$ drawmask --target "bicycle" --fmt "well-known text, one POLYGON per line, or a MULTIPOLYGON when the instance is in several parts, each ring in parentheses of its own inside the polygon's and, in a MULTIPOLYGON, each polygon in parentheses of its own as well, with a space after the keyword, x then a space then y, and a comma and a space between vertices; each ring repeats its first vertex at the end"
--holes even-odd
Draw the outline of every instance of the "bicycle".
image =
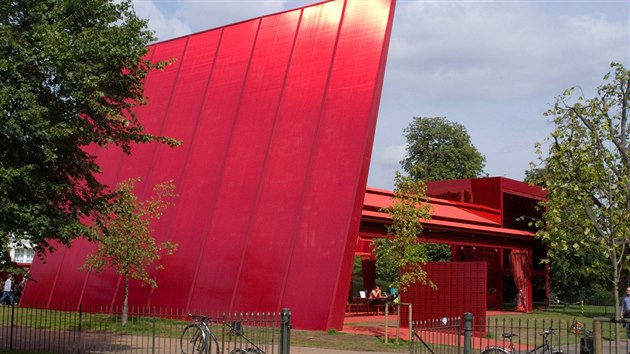
POLYGON ((212 332, 208 323, 212 321, 212 319, 205 316, 195 315, 189 314, 188 317, 193 319, 194 323, 187 325, 183 330, 180 338, 181 354, 211 354, 211 347, 213 342, 214 342, 217 354, 219 353, 219 346, 216 337, 212 332))
POLYGON ((593 344, 594 346, 593 342, 594 332, 586 328, 582 322, 577 321, 574 319, 571 325, 568 330, 570 333, 580 337, 580 353, 584 354, 585 353, 592 354, 594 351, 593 344))
POLYGON ((225 323, 224 321, 223 325, 229 328, 228 336, 233 337, 239 337, 251 345, 251 347, 243 349, 244 348, 237 348, 230 351, 230 354, 266 354, 263 350, 250 340, 244 336, 244 331, 241 322, 225 323))
MULTIPOLYGON (((551 328, 548 329, 539 334, 543 337, 543 343, 535 348, 526 352, 526 354, 542 354, 546 353, 555 354, 565 354, 560 350, 554 350, 553 346, 551 345, 549 340, 549 336, 555 334, 555 329, 551 328)), ((517 353, 514 347, 513 342, 513 337, 519 336, 516 334, 507 332, 502 334, 502 336, 504 339, 509 339, 509 345, 505 347, 490 346, 485 349, 481 354, 515 354, 517 353)))

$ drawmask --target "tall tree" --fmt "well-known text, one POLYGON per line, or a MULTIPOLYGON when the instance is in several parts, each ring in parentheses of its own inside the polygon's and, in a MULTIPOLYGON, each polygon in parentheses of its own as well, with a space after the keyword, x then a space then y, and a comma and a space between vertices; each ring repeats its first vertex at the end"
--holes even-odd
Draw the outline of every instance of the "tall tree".
MULTIPOLYGON (((553 293, 565 297, 578 297, 583 299, 609 288, 609 281, 602 278, 601 274, 606 272, 609 262, 606 254, 595 248, 587 248, 578 253, 574 252, 573 247, 566 246, 580 241, 581 233, 575 233, 569 229, 565 235, 576 237, 575 241, 566 241, 566 245, 562 247, 554 247, 552 257, 545 260, 549 265, 550 277, 550 286, 553 293)), ((525 182, 542 187, 544 187, 544 183, 546 170, 544 166, 531 169, 525 172, 525 182)), ((570 205, 564 205, 564 213, 568 214, 580 211, 570 205)), ((566 216, 561 219, 567 219, 566 216)))
MULTIPOLYGON (((557 250, 571 249, 575 254, 587 256, 593 249, 608 256, 608 262, 600 265, 609 269, 604 275, 609 281, 618 304, 623 271, 630 266, 630 257, 628 253, 630 242, 630 154, 628 111, 628 100, 630 96, 630 72, 619 63, 612 63, 610 72, 605 75, 603 84, 598 87, 596 97, 586 98, 575 88, 568 89, 556 99, 554 106, 545 114, 552 118, 555 128, 548 139, 548 152, 543 154, 541 144, 537 145, 539 157, 546 170, 542 178, 547 191, 546 228, 540 231, 539 235, 550 243, 551 258, 557 250)), ((616 307, 616 317, 620 318, 619 309, 616 307)), ((598 262, 600 258, 593 258, 592 262, 598 262)))
MULTIPOLYGON (((412 122, 403 131, 407 143, 406 147, 407 151, 405 159, 401 161, 402 168, 416 181, 445 180, 480 177, 484 174, 485 158, 473 145, 465 127, 461 124, 450 122, 444 117, 414 117, 412 122)), ((431 261, 446 261, 451 259, 451 251, 449 246, 442 244, 426 243, 424 247, 431 261)))
POLYGON ((444 180, 479 177, 484 175, 485 158, 472 144, 466 129, 462 124, 450 122, 443 117, 414 117, 412 122, 402 131, 407 141, 407 155, 401 162, 403 169, 416 181, 444 180))
POLYGON ((101 171, 92 152, 95 146, 118 146, 126 153, 131 153, 133 143, 156 141, 174 146, 178 141, 145 133, 134 114, 135 107, 144 102, 142 81, 149 71, 165 64, 154 65, 143 59, 152 36, 145 21, 137 18, 130 0, 6 0, 0 2, 0 144, 0 235, 6 245, 8 235, 24 235, 38 250, 53 249, 52 239, 67 244, 80 235, 93 237, 84 221, 100 223, 107 210, 109 195, 106 187, 96 177, 101 171))
POLYGON ((152 236, 151 222, 160 218, 167 207, 171 204, 169 199, 175 197, 175 188, 171 180, 156 185, 153 190, 154 195, 150 198, 140 202, 134 193, 134 186, 138 179, 130 179, 119 184, 108 218, 103 221, 103 227, 98 230, 99 236, 95 238, 97 248, 95 252, 88 257, 82 269, 99 272, 111 267, 120 275, 124 277, 124 299, 122 311, 122 325, 127 323, 128 309, 129 280, 133 279, 153 288, 157 287, 154 271, 162 268, 159 262, 164 255, 170 255, 176 250, 177 245, 170 242, 157 243, 152 236))
POLYGON ((390 276, 391 286, 405 291, 412 283, 430 283, 422 266, 428 261, 425 249, 418 239, 422 229, 420 221, 430 219, 430 207, 427 202, 426 189, 424 182, 414 180, 397 172, 395 178, 395 188, 391 206, 384 209, 392 217, 392 223, 388 228, 388 233, 393 237, 373 240, 377 261, 377 268, 395 270, 390 276))

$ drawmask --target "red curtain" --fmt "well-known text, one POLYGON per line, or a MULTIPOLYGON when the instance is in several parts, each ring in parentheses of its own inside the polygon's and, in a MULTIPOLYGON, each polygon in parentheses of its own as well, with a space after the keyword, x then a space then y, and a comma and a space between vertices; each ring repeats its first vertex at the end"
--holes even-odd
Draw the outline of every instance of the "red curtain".
POLYGON ((531 311, 532 307, 532 287, 531 283, 532 263, 532 257, 531 250, 527 249, 512 249, 509 256, 514 281, 518 291, 517 303, 517 310, 527 312, 531 311))

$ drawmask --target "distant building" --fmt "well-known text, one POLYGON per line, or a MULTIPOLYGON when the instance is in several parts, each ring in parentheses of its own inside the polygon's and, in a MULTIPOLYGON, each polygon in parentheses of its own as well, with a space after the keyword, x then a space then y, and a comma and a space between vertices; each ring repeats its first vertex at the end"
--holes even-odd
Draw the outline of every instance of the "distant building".
POLYGON ((9 254, 12 260, 21 266, 28 267, 32 264, 34 257, 35 253, 33 247, 29 241, 22 241, 18 242, 13 242, 9 244, 9 254))

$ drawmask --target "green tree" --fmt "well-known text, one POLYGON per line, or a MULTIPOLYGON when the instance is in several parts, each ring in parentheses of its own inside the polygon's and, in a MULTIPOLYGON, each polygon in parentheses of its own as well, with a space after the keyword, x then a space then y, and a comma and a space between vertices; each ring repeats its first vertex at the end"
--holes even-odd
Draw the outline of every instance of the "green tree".
POLYGON ((129 279, 139 280, 142 285, 148 285, 153 288, 157 287, 156 279, 151 276, 152 271, 163 268, 159 262, 164 255, 170 255, 176 250, 177 245, 170 242, 157 243, 152 236, 151 222, 160 218, 167 207, 171 204, 167 199, 175 197, 175 187, 172 181, 163 182, 154 186, 153 195, 150 199, 139 201, 133 191, 135 183, 140 179, 130 179, 119 184, 111 208, 111 212, 99 230, 99 235, 95 239, 97 250, 87 258, 81 269, 99 272, 111 267, 120 275, 124 276, 124 299, 122 313, 122 325, 127 324, 128 307, 129 279))
MULTIPOLYGON (((406 157, 401 163, 404 170, 416 181, 446 180, 480 177, 484 174, 485 158, 472 144, 466 129, 463 125, 449 121, 444 117, 414 117, 408 127, 403 130, 407 143, 406 147, 407 151, 406 157)), ((449 261, 451 257, 451 251, 449 246, 444 244, 424 243, 430 261, 449 261)))
POLYGON ((406 156, 401 162, 403 169, 416 181, 446 180, 479 177, 484 175, 485 158, 472 144, 466 129, 463 125, 451 122, 442 117, 414 117, 412 122, 403 131, 407 144, 406 148, 407 152, 406 156))
MULTIPOLYGON (((556 247, 553 251, 553 257, 544 261, 549 263, 551 291, 555 294, 565 297, 579 297, 583 299, 601 292, 609 286, 609 282, 600 275, 605 272, 609 262, 607 255, 594 248, 585 248, 582 253, 575 253, 572 247, 564 247, 560 248, 556 247), (596 262, 592 261, 597 258, 596 262)), ((525 172, 525 182, 544 187, 545 175, 546 171, 544 167, 537 167, 525 172)), ((568 240, 566 244, 572 244, 580 241, 581 233, 576 233, 569 229, 564 236, 568 237, 572 236, 577 239, 573 241, 568 240)), ((565 205, 563 209, 566 214, 581 212, 570 205, 565 205)), ((568 219, 569 215, 564 215, 562 219, 568 219)), ((582 214, 583 218, 587 217, 582 214)))
POLYGON ((377 260, 377 268, 396 269, 396 275, 391 274, 391 286, 405 291, 409 285, 416 283, 431 284, 428 280, 422 266, 428 261, 424 249, 418 239, 422 229, 420 221, 430 219, 430 207, 427 201, 425 184, 419 181, 415 181, 409 177, 397 172, 395 178, 395 188, 391 206, 384 209, 392 217, 392 222, 387 231, 392 236, 388 238, 376 239, 373 242, 377 260))
MULTIPOLYGON (((546 112, 547 116, 552 117, 555 127, 547 141, 548 151, 543 155, 541 143, 537 145, 538 154, 545 171, 542 179, 547 192, 546 212, 545 217, 546 227, 539 232, 540 237, 550 243, 550 258, 556 253, 568 250, 585 258, 593 251, 607 256, 608 261, 603 264, 599 256, 590 259, 595 269, 602 267, 608 270, 601 274, 607 278, 618 304, 622 275, 630 266, 629 248, 630 238, 630 145, 627 138, 630 127, 628 120, 628 99, 630 95, 630 72, 620 64, 612 63, 610 72, 605 75, 603 84, 598 87, 596 97, 586 99, 581 92, 576 96, 576 88, 569 89, 557 98, 553 107, 546 112)), ((616 316, 620 317, 619 308, 615 306, 616 316)))
POLYGON ((147 52, 147 44, 154 39, 145 22, 137 17, 130 0, 6 0, 0 2, 0 143, 0 234, 5 245, 10 234, 23 235, 40 251, 53 249, 54 240, 67 244, 79 236, 93 237, 87 222, 97 222, 105 216, 109 200, 108 189, 96 177, 101 171, 93 153, 95 146, 117 146, 127 153, 131 152, 133 143, 156 141, 174 146, 178 141, 145 133, 134 113, 137 106, 144 103, 142 82, 148 72, 165 64, 152 64, 142 58, 147 52))

